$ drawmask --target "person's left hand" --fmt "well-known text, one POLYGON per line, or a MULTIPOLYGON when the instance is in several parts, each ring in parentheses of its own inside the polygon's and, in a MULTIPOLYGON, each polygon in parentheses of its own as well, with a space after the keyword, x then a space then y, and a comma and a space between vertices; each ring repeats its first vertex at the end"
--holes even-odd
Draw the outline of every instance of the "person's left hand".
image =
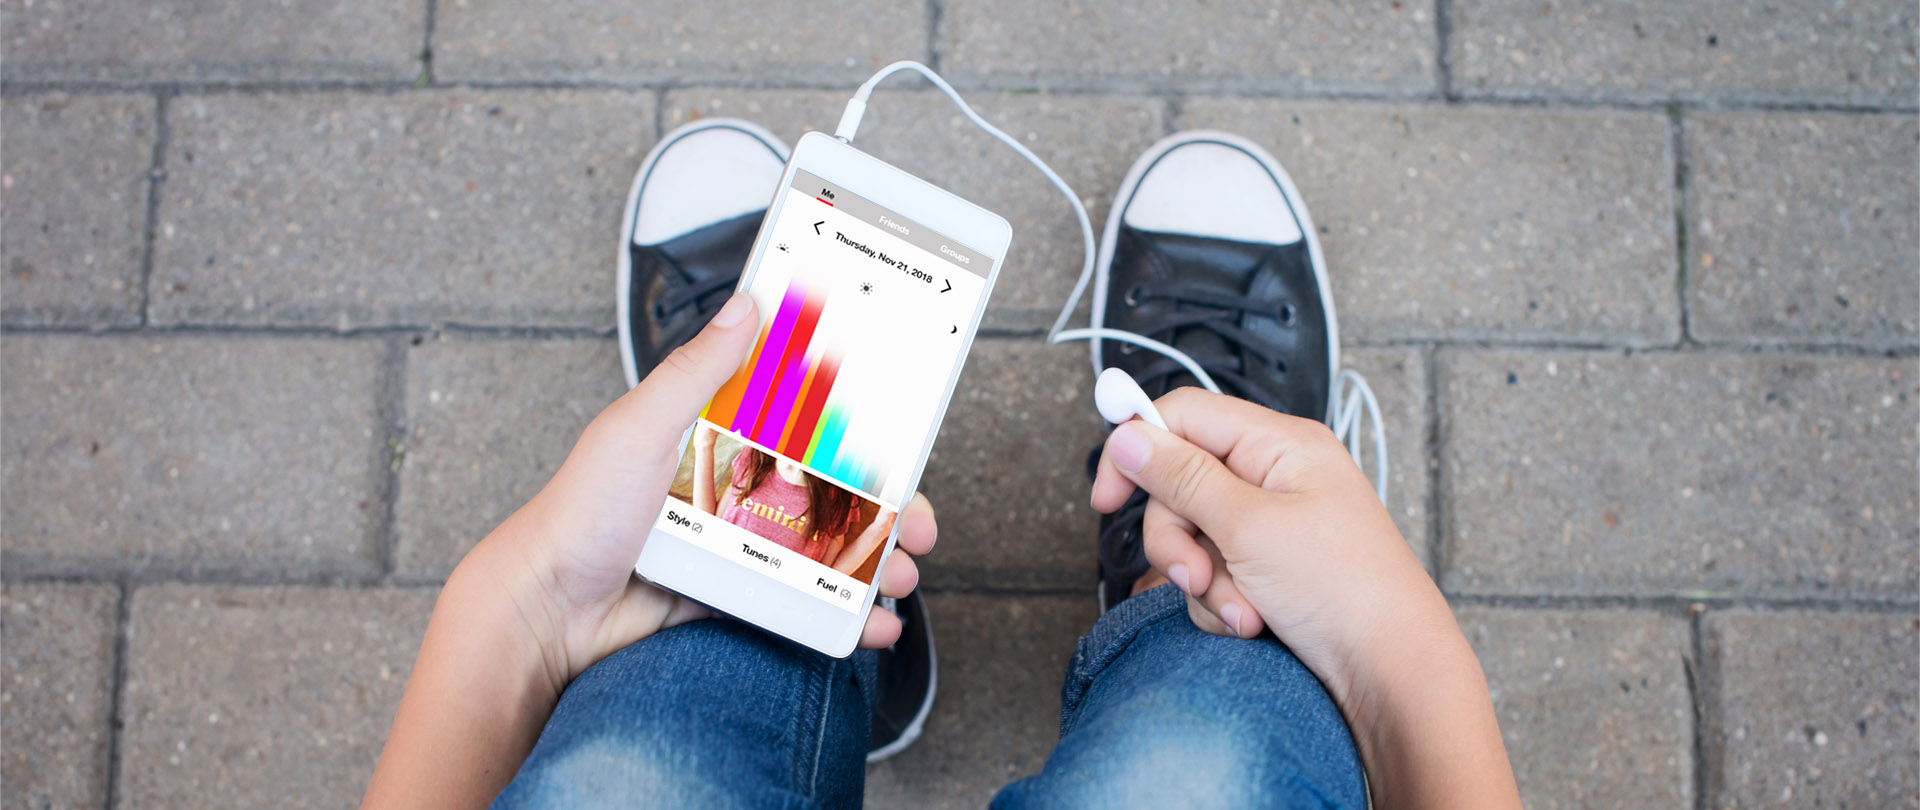
MULTIPOLYGON (((661 629, 711 615, 705 607, 642 582, 632 569, 664 503, 680 461, 680 437, 721 385, 738 369, 752 347, 758 324, 751 298, 736 293, 692 341, 676 350, 635 387, 601 412, 590 424, 547 486, 485 539, 459 564, 448 585, 503 590, 538 643, 549 675, 560 687, 597 660, 661 629)), ((899 547, 914 556, 931 552, 937 534, 932 506, 917 494, 902 514, 899 547)), ((908 554, 891 555, 876 576, 882 596, 904 597, 918 585, 917 566, 908 554)), ((875 608, 867 617, 860 644, 871 649, 895 642, 902 627, 892 612, 875 608)))

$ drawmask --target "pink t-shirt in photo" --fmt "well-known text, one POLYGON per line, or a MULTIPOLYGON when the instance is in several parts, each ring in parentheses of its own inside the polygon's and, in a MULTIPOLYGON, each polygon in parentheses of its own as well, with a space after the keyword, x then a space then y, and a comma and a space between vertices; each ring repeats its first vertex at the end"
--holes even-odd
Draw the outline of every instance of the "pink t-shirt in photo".
MULTIPOLYGON (((807 541, 812 524, 812 516, 807 514, 809 502, 808 486, 789 483, 776 472, 769 472, 755 490, 738 494, 737 499, 723 510, 722 519, 787 548, 803 554, 818 562, 824 559, 830 541, 837 534, 830 531, 812 542, 807 541)), ((733 459, 730 491, 736 490, 747 482, 751 449, 744 449, 733 459)))

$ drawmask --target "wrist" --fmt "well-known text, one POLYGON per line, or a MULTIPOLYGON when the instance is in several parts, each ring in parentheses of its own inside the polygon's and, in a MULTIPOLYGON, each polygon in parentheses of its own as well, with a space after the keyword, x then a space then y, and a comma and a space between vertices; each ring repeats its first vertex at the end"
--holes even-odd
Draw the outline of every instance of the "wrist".
POLYGON ((1356 726, 1378 726, 1382 718, 1394 717, 1397 706, 1449 692, 1472 694, 1485 692, 1484 680, 1477 659, 1448 611, 1396 616, 1390 625, 1382 625, 1345 656, 1338 681, 1342 687, 1337 698, 1356 726))
MULTIPOLYGON (((1335 698, 1347 720, 1380 806, 1401 806, 1409 796, 1478 795, 1483 798, 1512 792, 1511 781, 1483 670, 1439 592, 1429 586, 1432 596, 1418 600, 1425 603, 1380 625, 1347 658, 1335 698), (1436 768, 1438 763, 1452 763, 1451 768, 1436 768)), ((1486 806, 1509 806, 1504 800, 1486 806)))
POLYGON ((476 641, 492 656, 488 665, 499 669, 502 675, 526 681, 539 692, 549 692, 556 698, 567 682, 570 669, 564 643, 566 636, 562 613, 549 596, 551 585, 547 566, 512 535, 512 518, 476 546, 450 574, 435 608, 436 621, 445 612, 449 623, 476 641))
POLYGON ((531 631, 487 554, 477 549, 453 571, 440 592, 407 687, 363 807, 479 806, 499 792, 535 743, 560 694, 535 632, 531 631))

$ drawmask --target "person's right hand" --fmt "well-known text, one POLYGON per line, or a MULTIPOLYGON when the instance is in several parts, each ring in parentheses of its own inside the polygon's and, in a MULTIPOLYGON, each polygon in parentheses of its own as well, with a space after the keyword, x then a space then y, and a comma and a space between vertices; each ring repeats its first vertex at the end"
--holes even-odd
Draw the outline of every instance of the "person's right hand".
POLYGON ((1092 492, 1093 507, 1105 513, 1119 508, 1138 485, 1151 495, 1143 526, 1147 560, 1189 595, 1190 612, 1200 628, 1250 639, 1268 627, 1341 698, 1354 668, 1363 667, 1369 649, 1408 629, 1459 633, 1440 593, 1409 548, 1364 475, 1326 425, 1270 411, 1252 402, 1184 387, 1156 401, 1172 433, 1136 420, 1118 426, 1107 441, 1092 492))

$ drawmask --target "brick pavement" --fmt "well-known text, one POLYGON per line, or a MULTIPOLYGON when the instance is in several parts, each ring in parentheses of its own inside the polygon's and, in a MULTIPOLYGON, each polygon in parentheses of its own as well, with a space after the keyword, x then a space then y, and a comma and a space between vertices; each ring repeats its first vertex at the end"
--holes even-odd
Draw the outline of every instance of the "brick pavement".
MULTIPOLYGON (((1374 379, 1392 432, 1394 518, 1449 595, 1485 667, 1530 807, 1920 807, 1920 503, 1920 201, 1915 8, 1894 0, 1821 4, 1311 0, 1274 8, 1187 2, 1094 6, 951 0, 819 10, 764 0, 713 10, 699 4, 397 0, 267 6, 229 2, 0 3, 0 466, 3 807, 353 806, 370 770, 439 579, 488 526, 542 483, 586 420, 621 388, 610 314, 617 214, 630 174, 663 129, 709 114, 754 117, 788 137, 832 123, 850 86, 893 57, 931 60, 988 114, 1057 165, 1098 216, 1136 152, 1166 132, 1207 125, 1264 142, 1297 177, 1322 229, 1352 363, 1374 379)), ((943 549, 923 565, 946 667, 927 739, 869 774, 875 806, 979 806, 999 783, 1037 768, 1054 738, 1059 670, 1087 621, 1094 514, 1086 507, 1079 455, 1098 435, 1081 353, 1035 340, 1078 265, 1073 222, 1038 176, 910 80, 882 91, 861 145, 1008 215, 1017 241, 924 486, 943 511, 943 549)))

